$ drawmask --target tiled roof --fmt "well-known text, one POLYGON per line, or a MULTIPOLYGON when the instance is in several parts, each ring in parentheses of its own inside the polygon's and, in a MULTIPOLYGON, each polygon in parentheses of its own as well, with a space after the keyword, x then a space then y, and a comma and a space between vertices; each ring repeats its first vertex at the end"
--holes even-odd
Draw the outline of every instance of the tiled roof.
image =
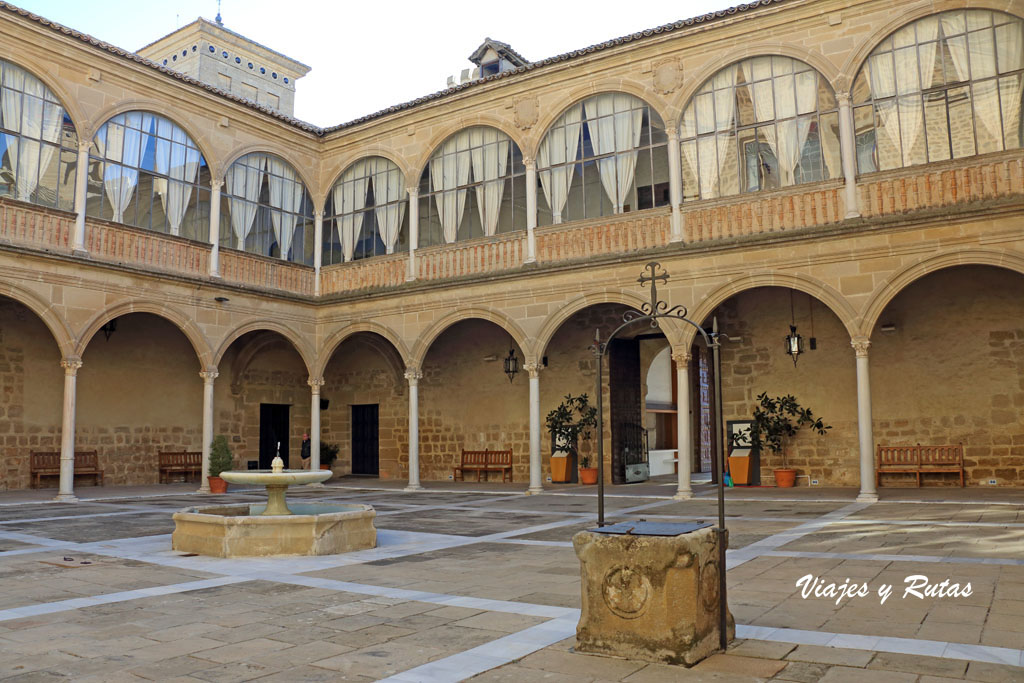
POLYGON ((292 126, 319 136, 356 126, 394 113, 404 111, 492 81, 513 76, 555 64, 583 57, 599 51, 642 40, 659 35, 722 19, 754 9, 783 3, 793 0, 758 0, 638 32, 527 64, 518 68, 464 83, 390 107, 336 126, 321 128, 295 118, 287 116, 165 67, 150 60, 44 18, 0 0, 0 8, 27 18, 98 48, 157 70, 172 77, 228 99, 282 121, 292 126))
POLYGON ((480 60, 486 52, 489 47, 494 49, 496 53, 506 55, 515 66, 524 66, 531 62, 506 43, 492 39, 488 36, 484 41, 469 57, 468 60, 480 66, 480 60))

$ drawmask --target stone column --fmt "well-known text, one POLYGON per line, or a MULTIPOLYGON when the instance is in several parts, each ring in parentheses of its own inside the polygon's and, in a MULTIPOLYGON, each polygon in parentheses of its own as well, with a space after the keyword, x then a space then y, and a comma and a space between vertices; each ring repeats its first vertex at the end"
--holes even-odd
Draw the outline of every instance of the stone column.
POLYGON ((409 482, 406 491, 418 491, 424 489, 420 484, 419 451, 418 396, 418 383, 422 376, 420 369, 416 367, 409 367, 404 374, 409 384, 409 414, 408 418, 409 424, 409 482))
POLYGON ((855 338, 851 342, 856 354, 857 399, 858 411, 858 428, 860 463, 860 492, 857 502, 876 502, 878 499, 875 480, 874 450, 868 352, 870 341, 864 338, 855 338))
POLYGON ((307 383, 311 388, 311 415, 310 438, 310 470, 315 471, 320 469, 321 414, 320 413, 321 388, 325 382, 322 377, 314 378, 312 377, 308 379, 307 383))
POLYGON ((542 476, 541 443, 540 392, 539 377, 542 367, 539 363, 532 362, 524 364, 524 368, 529 375, 529 461, 530 483, 528 493, 533 494, 543 493, 542 476))
POLYGON ((79 140, 76 170, 75 195, 75 206, 76 218, 72 244, 73 252, 86 254, 85 237, 85 229, 87 205, 89 150, 91 146, 91 140, 79 140))
POLYGON ((214 381, 219 374, 216 368, 198 373, 204 382, 203 399, 202 452, 201 484, 198 493, 210 493, 208 478, 210 456, 214 427, 214 381))
POLYGON ((693 441, 691 432, 690 407, 690 391, 689 364, 691 357, 688 351, 677 351, 671 355, 676 364, 677 386, 677 444, 678 478, 677 491, 674 498, 680 500, 691 499, 693 495, 691 485, 692 451, 693 441))
POLYGON ((857 166, 856 161, 855 126, 849 93, 836 93, 839 110, 840 136, 842 164, 845 182, 844 195, 846 206, 845 218, 855 218, 860 216, 857 194, 856 181, 857 166))
POLYGON ((62 421, 59 490, 55 500, 61 502, 74 502, 78 501, 73 492, 74 474, 76 402, 76 384, 77 372, 83 364, 80 358, 67 358, 60 361, 65 372, 64 395, 62 421))
POLYGON ((666 130, 668 141, 668 150, 671 214, 671 225, 670 242, 679 242, 683 240, 681 207, 682 199, 682 185, 680 152, 680 147, 678 139, 678 130, 673 126, 666 130))
POLYGON ((223 184, 223 180, 215 178, 211 180, 211 193, 209 227, 209 242, 211 245, 211 253, 209 267, 209 275, 212 277, 220 277, 219 266, 219 241, 220 221, 221 191, 223 184))
POLYGON ((527 224, 527 253, 525 263, 536 263, 536 249, 535 230, 537 226, 537 172, 535 158, 523 157, 525 169, 527 224))
POLYGON ((418 247, 419 225, 419 191, 418 187, 408 187, 407 192, 409 196, 409 263, 406 281, 412 281, 416 279, 415 251, 418 247))
POLYGON ((323 209, 314 212, 315 227, 314 228, 314 266, 315 270, 314 291, 314 296, 320 296, 321 292, 321 280, 322 246, 323 224, 324 213, 323 209))

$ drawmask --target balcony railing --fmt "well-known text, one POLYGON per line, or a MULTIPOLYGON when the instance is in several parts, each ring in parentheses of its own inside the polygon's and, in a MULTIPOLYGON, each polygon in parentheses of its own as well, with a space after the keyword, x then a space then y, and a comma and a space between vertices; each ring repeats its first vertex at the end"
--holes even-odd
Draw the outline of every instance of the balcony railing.
MULTIPOLYGON (((1024 195, 1024 160, 1017 151, 869 174, 858 178, 859 211, 866 219, 1024 195)), ((687 204, 682 207, 684 245, 707 244, 737 238, 841 224, 846 214, 842 179, 769 193, 751 194, 687 204)), ((536 229, 536 256, 539 264, 547 265, 630 253, 669 246, 671 210, 667 207, 544 227, 536 229)), ((209 279, 211 247, 204 243, 90 218, 86 223, 85 246, 89 260, 194 278, 209 279)), ((522 267, 528 254, 525 231, 424 248, 415 253, 415 278, 422 283, 513 271, 522 267)), ((0 243, 71 255, 75 216, 68 212, 31 205, 9 198, 0 198, 0 243)), ((222 282, 271 291, 310 296, 315 292, 315 273, 312 267, 228 249, 220 249, 220 273, 222 282)), ((330 295, 398 287, 408 281, 409 253, 401 253, 323 267, 321 275, 321 294, 330 295)))

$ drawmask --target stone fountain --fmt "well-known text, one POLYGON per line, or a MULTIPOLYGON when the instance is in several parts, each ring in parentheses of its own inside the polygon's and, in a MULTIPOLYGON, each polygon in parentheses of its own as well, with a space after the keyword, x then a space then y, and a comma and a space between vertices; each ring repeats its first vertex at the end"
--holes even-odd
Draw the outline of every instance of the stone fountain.
POLYGON ((288 486, 322 482, 331 476, 331 471, 285 470, 279 454, 273 461, 271 470, 225 471, 220 476, 229 483, 259 485, 266 487, 268 499, 266 504, 243 504, 208 506, 188 508, 174 514, 175 529, 172 535, 172 548, 178 551, 221 557, 292 555, 328 555, 376 547, 375 511, 369 505, 353 504, 298 503, 289 506, 285 498, 288 486))

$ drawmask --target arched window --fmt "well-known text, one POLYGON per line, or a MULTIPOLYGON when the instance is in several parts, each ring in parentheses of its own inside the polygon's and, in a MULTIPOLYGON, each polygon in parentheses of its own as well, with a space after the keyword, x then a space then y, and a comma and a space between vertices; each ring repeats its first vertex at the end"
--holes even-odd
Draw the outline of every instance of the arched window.
POLYGON ((655 207, 669 204, 669 175, 665 128, 660 116, 639 98, 623 93, 603 93, 588 98, 569 107, 547 132, 540 145, 538 161, 538 175, 542 190, 538 199, 538 225, 552 224, 655 207))
POLYGON ((408 248, 408 230, 406 218, 407 195, 404 175, 395 163, 381 157, 370 157, 353 163, 338 179, 327 199, 324 228, 323 263, 330 264, 400 251, 408 248))
POLYGON ((129 225, 207 242, 209 219, 209 173, 204 158, 190 137, 177 125, 163 116, 141 111, 132 111, 115 116, 102 126, 94 137, 90 153, 89 185, 87 215, 129 225))
POLYGON ((426 246, 526 229, 525 194, 525 168, 519 148, 504 132, 488 127, 479 126, 463 130, 451 136, 434 152, 420 180, 420 207, 419 246, 426 246))
POLYGON ((809 65, 785 56, 759 56, 738 62, 719 71, 705 83, 687 105, 681 121, 680 136, 684 201, 721 197, 762 190, 769 190, 842 176, 837 105, 833 91, 827 81, 809 65))
POLYGON ((73 124, 55 95, 40 80, 17 65, 0 59, 0 165, 0 196, 11 196, 19 200, 70 211, 74 210, 74 199, 78 138, 73 124))
POLYGON ((246 155, 234 162, 228 170, 222 194, 221 245, 262 255, 312 265, 314 249, 314 228, 311 199, 296 170, 287 162, 274 154, 255 152, 246 155))
POLYGON ((1019 148, 1024 144, 1021 115, 1024 72, 1024 21, 1005 13, 978 9, 960 9, 922 18, 896 31, 875 48, 862 67, 853 85, 853 98, 859 172, 869 172, 1019 148))

